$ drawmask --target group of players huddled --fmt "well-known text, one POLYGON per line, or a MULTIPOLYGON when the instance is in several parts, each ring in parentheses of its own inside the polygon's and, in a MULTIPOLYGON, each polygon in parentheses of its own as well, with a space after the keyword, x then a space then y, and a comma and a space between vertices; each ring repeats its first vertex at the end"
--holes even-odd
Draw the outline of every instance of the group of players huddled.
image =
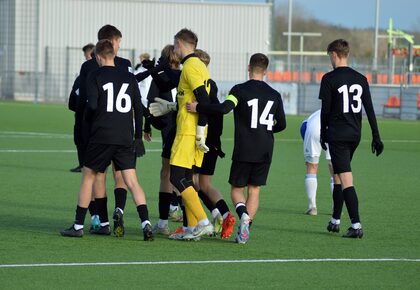
MULTIPOLYGON (((173 44, 165 46, 158 61, 148 59, 142 60, 142 68, 133 72, 130 61, 117 56, 122 36, 121 32, 113 25, 106 25, 98 30, 98 40, 91 58, 84 62, 69 99, 69 108, 75 112, 75 142, 78 150, 79 164, 83 173, 74 223, 67 229, 61 230, 61 236, 82 237, 85 219, 88 209, 91 215, 90 234, 111 235, 107 209, 106 172, 111 163, 115 184, 115 208, 113 214, 113 234, 118 237, 124 236, 124 213, 128 189, 131 193, 141 222, 141 227, 145 241, 153 240, 155 235, 160 234, 175 240, 198 240, 202 237, 219 235, 223 239, 229 238, 234 230, 235 218, 219 191, 212 186, 211 180, 218 156, 224 158, 220 139, 223 128, 223 115, 233 110, 235 128, 234 145, 229 181, 231 188, 231 198, 239 219, 235 242, 243 244, 249 240, 252 222, 258 209, 260 189, 266 182, 272 158, 274 142, 273 134, 286 129, 286 119, 280 94, 263 81, 269 64, 266 54, 258 53, 252 55, 248 64, 249 80, 232 88, 223 103, 218 102, 216 83, 212 80, 207 68, 211 58, 206 52, 197 48, 198 39, 196 34, 188 29, 181 29, 174 37, 173 44), (151 141, 151 126, 161 131, 162 141, 162 162, 159 193, 159 219, 153 227, 149 218, 145 194, 137 179, 136 168, 136 158, 145 155, 143 140, 151 141), (177 221, 182 221, 184 225, 171 232, 167 224, 170 217, 177 221), (208 218, 200 199, 212 214, 212 223, 208 218), (178 204, 182 212, 182 217, 176 215, 178 204)), ((326 137, 321 134, 322 142, 327 142, 326 137)))

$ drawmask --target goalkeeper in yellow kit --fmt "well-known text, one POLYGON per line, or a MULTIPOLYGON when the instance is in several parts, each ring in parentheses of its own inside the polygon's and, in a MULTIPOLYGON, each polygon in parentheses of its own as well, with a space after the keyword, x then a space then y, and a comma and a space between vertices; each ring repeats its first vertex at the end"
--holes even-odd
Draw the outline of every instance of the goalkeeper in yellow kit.
MULTIPOLYGON (((183 234, 183 239, 191 239, 196 240, 205 235, 209 235, 213 234, 213 226, 209 221, 199 199, 198 194, 193 185, 193 166, 201 167, 204 155, 209 149, 205 144, 205 138, 207 122, 207 117, 203 114, 195 114, 187 112, 186 108, 186 104, 196 101, 204 104, 209 103, 209 95, 210 87, 209 82, 210 76, 206 66, 194 53, 197 45, 198 39, 195 33, 187 29, 181 29, 174 37, 174 51, 181 60, 183 67, 179 82, 177 95, 178 109, 176 124, 177 128, 176 135, 171 151, 170 163, 171 169, 170 178, 171 182, 181 194, 186 210, 189 231, 183 234)), ((150 106, 150 112, 154 115, 166 114, 169 110, 175 109, 170 104, 160 103, 152 103, 150 106)))

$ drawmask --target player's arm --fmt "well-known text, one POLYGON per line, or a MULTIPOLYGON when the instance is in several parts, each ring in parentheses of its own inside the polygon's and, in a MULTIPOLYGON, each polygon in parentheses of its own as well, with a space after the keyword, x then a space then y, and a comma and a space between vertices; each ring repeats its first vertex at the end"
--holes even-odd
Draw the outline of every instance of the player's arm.
POLYGON ((273 129, 273 133, 275 133, 283 131, 286 127, 286 120, 283 104, 280 93, 279 95, 278 95, 279 101, 279 105, 276 110, 274 118, 276 122, 275 123, 272 129, 273 129))
POLYGON ((324 150, 328 150, 325 144, 326 143, 328 142, 326 133, 329 122, 329 120, 331 109, 331 103, 332 95, 331 97, 332 89, 331 85, 325 76, 322 79, 320 89, 319 97, 322 101, 321 111, 320 116, 320 139, 321 145, 324 150))
POLYGON ((228 113, 235 108, 238 102, 237 98, 233 95, 229 94, 223 103, 217 104, 199 104, 201 103, 194 104, 194 103, 189 105, 188 110, 192 112, 204 113, 209 115, 218 114, 226 114, 228 113), (195 105, 195 109, 190 105, 195 105))
POLYGON ((371 128, 372 136, 372 142, 371 146, 372 150, 372 153, 376 153, 377 156, 381 154, 383 150, 384 146, 381 140, 378 127, 376 118, 374 110, 371 96, 370 92, 369 87, 366 80, 366 82, 365 86, 363 90, 362 102, 371 128))
POLYGON ((133 147, 135 153, 137 157, 143 156, 145 154, 145 150, 142 138, 143 136, 142 132, 143 124, 143 108, 141 102, 141 97, 140 92, 138 89, 137 84, 134 79, 133 79, 130 85, 132 88, 131 98, 132 100, 134 115, 135 130, 134 135, 134 142, 133 147))
POLYGON ((85 62, 81 67, 81 68, 79 76, 79 101, 77 104, 76 112, 83 114, 85 109, 87 99, 86 94, 86 84, 88 75, 87 62, 85 62))
POLYGON ((74 82, 69 98, 68 103, 68 107, 70 111, 76 112, 78 104, 79 98, 79 85, 80 87, 79 81, 79 77, 77 77, 74 82))
POLYGON ((93 120, 93 116, 98 107, 99 88, 98 87, 96 82, 95 75, 93 72, 89 77, 86 82, 86 90, 87 100, 85 114, 86 121, 90 122, 93 120))
POLYGON ((177 87, 179 82, 179 76, 181 72, 182 71, 174 71, 172 77, 171 75, 173 70, 169 70, 162 73, 155 73, 151 74, 151 75, 153 79, 160 91, 161 92, 167 92, 172 90, 172 89, 177 87))

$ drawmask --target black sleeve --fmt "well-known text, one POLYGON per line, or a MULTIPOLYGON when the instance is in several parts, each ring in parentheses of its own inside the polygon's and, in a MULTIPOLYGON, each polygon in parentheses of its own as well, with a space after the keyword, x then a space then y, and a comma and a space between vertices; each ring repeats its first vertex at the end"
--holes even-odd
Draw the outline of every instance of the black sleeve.
POLYGON ((137 83, 133 80, 130 86, 132 86, 132 99, 134 112, 135 128, 135 139, 139 139, 142 138, 143 117, 143 112, 140 93, 138 89, 137 83))
POLYGON ((178 70, 166 70, 162 73, 154 73, 153 72, 152 77, 160 91, 161 92, 166 92, 170 91, 178 86, 179 82, 180 73, 182 73, 178 70))
POLYGON ((148 109, 146 108, 142 105, 142 109, 144 118, 144 127, 143 131, 149 133, 151 132, 151 115, 148 109))
POLYGON ((319 99, 323 100, 322 101, 322 104, 320 117, 321 121, 321 132, 320 132, 322 140, 326 141, 326 132, 329 121, 329 119, 331 108, 331 92, 332 88, 325 76, 322 79, 320 88, 319 99))
POLYGON ((276 123, 273 127, 273 133, 275 133, 283 131, 286 127, 286 120, 284 111, 283 104, 280 93, 278 96, 279 98, 279 106, 278 106, 274 117, 276 121, 276 123))
MULTIPOLYGON (((198 103, 200 104, 200 103, 204 105, 210 104, 210 101, 209 96, 206 90, 204 85, 202 85, 194 90, 193 92, 195 96, 198 103)), ((199 114, 198 122, 198 126, 205 126, 207 125, 207 121, 208 119, 206 114, 202 112, 198 112, 199 114)))
POLYGON ((200 113, 204 113, 209 115, 212 114, 226 114, 228 113, 235 108, 235 103, 229 100, 225 100, 223 103, 217 104, 197 104, 196 110, 200 113))
POLYGON ((372 100, 368 83, 367 84, 367 80, 363 90, 362 102, 371 128, 372 134, 373 139, 379 139, 380 137, 375 114, 372 102, 372 100))
POLYGON ((79 77, 77 77, 74 82, 72 88, 69 98, 68 103, 68 107, 70 111, 76 112, 78 104, 79 98, 79 92, 78 92, 80 84, 79 83, 79 77))
POLYGON ((91 74, 86 82, 86 95, 87 99, 85 115, 86 121, 91 122, 92 122, 93 118, 93 116, 98 106, 98 102, 99 92, 98 87, 96 81, 95 74, 91 74))
POLYGON ((76 108, 77 112, 83 114, 83 113, 85 109, 87 99, 86 94, 86 89, 87 75, 88 69, 87 71, 86 61, 82 66, 80 71, 79 78, 79 101, 76 108))
POLYGON ((137 82, 140 82, 147 78, 147 77, 151 75, 151 72, 148 70, 145 71, 137 74, 135 76, 137 82))

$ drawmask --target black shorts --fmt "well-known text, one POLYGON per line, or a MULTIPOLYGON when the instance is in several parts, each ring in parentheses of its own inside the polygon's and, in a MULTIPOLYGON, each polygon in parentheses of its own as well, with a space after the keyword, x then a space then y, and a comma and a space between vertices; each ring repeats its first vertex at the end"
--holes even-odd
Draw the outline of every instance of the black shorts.
POLYGON ((358 147, 359 141, 355 142, 347 141, 334 141, 328 143, 330 153, 331 157, 331 161, 333 166, 334 174, 338 174, 346 172, 351 172, 351 161, 354 153, 357 147, 358 147))
POLYGON ((176 134, 176 126, 168 126, 169 128, 161 131, 162 139, 162 145, 163 147, 161 157, 163 158, 170 159, 171 154, 171 150, 176 134))
POLYGON ((248 185, 260 186, 265 185, 270 167, 271 163, 254 163, 248 162, 232 161, 230 173, 229 182, 232 186, 239 187, 244 187, 248 185))
POLYGON ((132 146, 117 145, 103 144, 95 144, 89 143, 86 153, 85 158, 84 166, 85 166, 97 172, 105 172, 106 168, 110 165, 111 161, 113 162, 116 170, 119 171, 119 170, 134 169, 136 168, 136 156, 133 150, 132 146))
POLYGON ((204 156, 202 164, 200 168, 198 168, 198 173, 206 175, 214 175, 216 164, 218 156, 219 156, 217 151, 211 148, 208 152, 204 154, 204 156))

